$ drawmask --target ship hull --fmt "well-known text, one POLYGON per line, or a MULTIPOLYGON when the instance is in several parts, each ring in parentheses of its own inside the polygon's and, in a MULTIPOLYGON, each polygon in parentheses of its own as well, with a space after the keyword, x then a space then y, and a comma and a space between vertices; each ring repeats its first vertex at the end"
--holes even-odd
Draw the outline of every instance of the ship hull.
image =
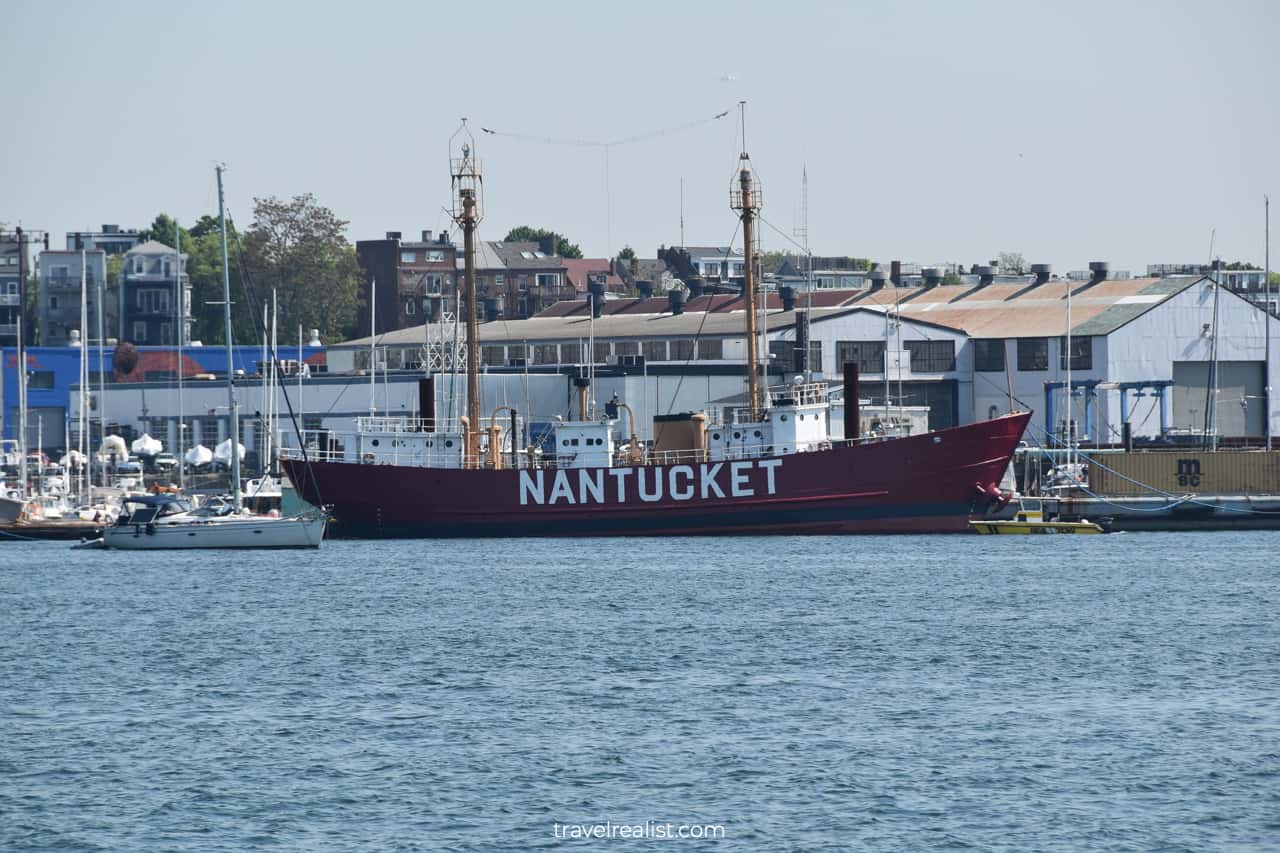
POLYGON ((299 494, 312 503, 332 507, 331 536, 353 538, 552 537, 591 536, 946 533, 966 531, 973 513, 982 511, 1003 474, 1030 415, 1016 414, 981 423, 894 440, 770 458, 733 462, 604 469, 522 470, 465 470, 286 459, 284 465, 299 494))

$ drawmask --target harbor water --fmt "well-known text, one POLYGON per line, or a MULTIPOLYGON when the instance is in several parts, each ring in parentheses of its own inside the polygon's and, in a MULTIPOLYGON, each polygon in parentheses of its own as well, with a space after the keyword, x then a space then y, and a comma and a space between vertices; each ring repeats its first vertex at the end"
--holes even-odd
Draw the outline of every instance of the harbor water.
POLYGON ((59 543, 3 543, 0 558, 0 850, 390 850, 655 849, 662 826, 715 840, 669 840, 670 849, 767 850, 922 849, 1258 849, 1280 844, 1280 532, 1049 537, 926 537, 330 542, 317 552, 76 552, 59 543), (575 841, 582 832, 606 833, 609 840, 575 841))

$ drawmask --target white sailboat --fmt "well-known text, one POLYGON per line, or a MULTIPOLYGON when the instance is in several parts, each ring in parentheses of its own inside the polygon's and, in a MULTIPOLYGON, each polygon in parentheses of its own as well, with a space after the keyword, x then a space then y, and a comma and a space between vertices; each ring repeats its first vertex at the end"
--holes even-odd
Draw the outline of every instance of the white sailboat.
POLYGON ((294 517, 282 518, 277 515, 254 515, 243 510, 241 488, 241 455, 231 449, 242 449, 239 440, 238 410, 233 382, 234 368, 230 310, 230 290, 225 216, 222 186, 222 165, 217 170, 224 294, 224 311, 227 363, 227 384, 230 418, 230 434, 225 443, 231 471, 232 499, 229 510, 223 513, 206 508, 198 510, 172 495, 139 495, 126 498, 125 510, 113 525, 103 530, 103 546, 110 548, 142 550, 216 548, 293 548, 320 547, 328 517, 322 509, 294 517))

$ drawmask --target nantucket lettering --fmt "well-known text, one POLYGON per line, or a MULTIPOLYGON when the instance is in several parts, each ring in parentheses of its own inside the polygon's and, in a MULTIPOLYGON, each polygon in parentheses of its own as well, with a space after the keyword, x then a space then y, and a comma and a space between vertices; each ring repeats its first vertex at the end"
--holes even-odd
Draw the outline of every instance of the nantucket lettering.
POLYGON ((782 467, 782 458, 667 466, 519 471, 519 489, 520 505, 567 505, 639 502, 681 501, 772 496, 777 493, 776 469, 782 467))

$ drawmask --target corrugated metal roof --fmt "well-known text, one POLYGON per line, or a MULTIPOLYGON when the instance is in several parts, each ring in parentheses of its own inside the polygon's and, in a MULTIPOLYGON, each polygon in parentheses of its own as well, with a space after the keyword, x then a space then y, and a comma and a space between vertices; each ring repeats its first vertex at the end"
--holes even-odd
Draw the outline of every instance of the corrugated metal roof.
MULTIPOLYGON (((813 323, 863 310, 882 312, 896 308, 905 319, 965 333, 974 338, 1048 337, 1065 334, 1065 300, 1068 287, 1072 290, 1073 335, 1106 335, 1201 280, 1199 276, 1166 278, 1107 281, 1089 288, 1083 282, 1051 282, 1031 289, 1022 284, 992 284, 956 301, 956 288, 888 288, 867 292, 828 292, 820 295, 839 304, 818 306, 816 292, 813 323), (901 301, 907 294, 915 294, 908 302, 901 301)), ((595 319, 595 335, 604 338, 716 335, 742 335, 744 323, 740 296, 716 293, 690 300, 683 315, 672 315, 666 298, 606 301, 602 317, 595 319)), ((574 339, 588 335, 589 317, 586 300, 558 303, 532 319, 481 323, 480 341, 574 339)), ((794 326, 795 312, 780 311, 776 294, 771 294, 767 323, 771 331, 794 326)), ((421 343, 424 335, 421 326, 379 335, 379 343, 421 343)), ((346 342, 348 346, 368 345, 369 338, 346 342)), ((803 308, 803 295, 798 295, 797 306, 803 308)))

